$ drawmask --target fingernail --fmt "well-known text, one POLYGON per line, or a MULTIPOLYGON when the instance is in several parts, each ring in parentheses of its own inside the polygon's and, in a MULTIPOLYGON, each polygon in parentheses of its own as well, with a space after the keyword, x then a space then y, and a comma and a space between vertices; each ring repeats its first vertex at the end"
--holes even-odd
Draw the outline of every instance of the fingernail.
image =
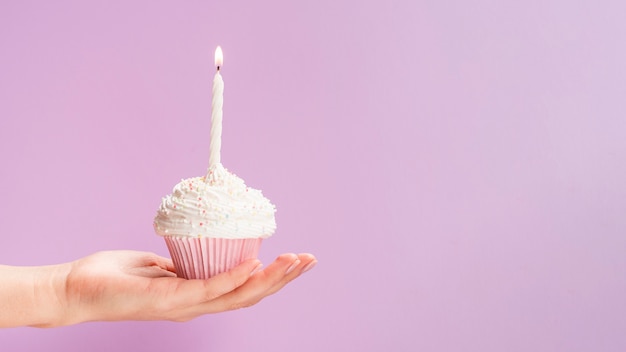
POLYGON ((287 275, 293 271, 301 262, 300 259, 297 259, 287 270, 285 274, 286 275, 287 275))
POLYGON ((250 276, 252 276, 256 274, 256 273, 260 271, 263 266, 263 265, 264 264, 260 263, 251 271, 250 276))
POLYGON ((306 272, 313 268, 317 263, 317 260, 314 260, 309 263, 303 268, 302 273, 306 272))

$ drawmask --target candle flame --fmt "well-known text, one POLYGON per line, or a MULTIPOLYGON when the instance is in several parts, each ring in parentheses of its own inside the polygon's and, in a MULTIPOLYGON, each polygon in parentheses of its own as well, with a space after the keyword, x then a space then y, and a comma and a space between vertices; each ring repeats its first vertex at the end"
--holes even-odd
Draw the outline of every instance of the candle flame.
POLYGON ((220 68, 223 64, 223 55, 222 50, 220 46, 219 45, 216 49, 215 54, 215 64, 218 70, 220 69, 220 68))

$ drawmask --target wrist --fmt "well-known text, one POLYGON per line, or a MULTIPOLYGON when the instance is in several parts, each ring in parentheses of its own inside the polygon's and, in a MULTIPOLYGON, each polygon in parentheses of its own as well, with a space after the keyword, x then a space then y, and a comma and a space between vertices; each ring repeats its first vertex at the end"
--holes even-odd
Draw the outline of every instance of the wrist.
POLYGON ((67 277, 71 269, 71 263, 37 267, 32 268, 33 272, 32 279, 33 291, 33 306, 36 311, 34 315, 37 318, 27 325, 34 327, 54 327, 72 324, 68 310, 69 303, 67 299, 66 288, 67 277))
POLYGON ((21 326, 48 327, 66 325, 67 315, 65 309, 67 304, 64 292, 65 281, 70 267, 69 263, 60 265, 31 267, 6 266, 0 264, 0 327, 16 327, 21 326))

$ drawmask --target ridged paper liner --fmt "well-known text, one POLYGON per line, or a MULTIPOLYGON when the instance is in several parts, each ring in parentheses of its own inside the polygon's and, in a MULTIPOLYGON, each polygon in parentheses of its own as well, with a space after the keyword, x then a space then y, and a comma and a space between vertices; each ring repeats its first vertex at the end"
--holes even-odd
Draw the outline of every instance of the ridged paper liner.
POLYGON ((257 258, 262 240, 262 238, 239 239, 207 238, 202 237, 198 238, 181 236, 164 236, 166 243, 175 266, 178 276, 188 279, 206 279, 214 276, 220 273, 228 271, 247 259, 257 258))

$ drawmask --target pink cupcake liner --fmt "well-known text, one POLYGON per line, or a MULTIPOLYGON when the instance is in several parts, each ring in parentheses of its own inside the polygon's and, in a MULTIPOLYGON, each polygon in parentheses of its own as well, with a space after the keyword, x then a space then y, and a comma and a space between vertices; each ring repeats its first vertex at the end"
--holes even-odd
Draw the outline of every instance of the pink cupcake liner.
POLYGON ((177 275, 187 279, 207 279, 220 273, 228 271, 247 259, 257 258, 262 240, 262 238, 234 239, 175 236, 164 236, 168 248, 176 269, 177 275))

